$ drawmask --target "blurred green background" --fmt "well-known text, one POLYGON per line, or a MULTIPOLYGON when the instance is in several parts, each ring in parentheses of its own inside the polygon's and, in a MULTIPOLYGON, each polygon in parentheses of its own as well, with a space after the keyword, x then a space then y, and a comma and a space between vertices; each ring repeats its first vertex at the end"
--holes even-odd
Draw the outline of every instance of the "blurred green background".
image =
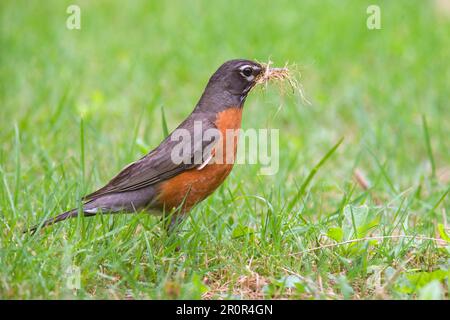
POLYGON ((254 94, 247 102, 244 127, 265 127, 281 103, 285 106, 272 123, 274 127, 286 128, 282 133, 286 147, 300 158, 315 155, 316 147, 342 136, 352 145, 350 159, 359 152, 358 144, 367 144, 382 159, 388 159, 400 183, 409 184, 418 165, 427 160, 420 117, 424 113, 428 120, 436 159, 440 164, 450 163, 448 100, 450 77, 447 59, 450 55, 449 20, 433 1, 381 1, 382 30, 366 29, 366 8, 372 2, 360 1, 279 1, 178 2, 165 3, 154 1, 80 1, 81 15, 81 30, 67 30, 66 25, 66 9, 73 1, 1 1, 1 115, 2 163, 7 166, 14 141, 14 124, 20 130, 24 146, 22 161, 24 169, 44 161, 37 152, 45 144, 45 151, 57 162, 62 162, 79 149, 72 137, 78 133, 80 114, 87 113, 87 148, 95 154, 85 158, 90 168, 93 161, 100 170, 111 165, 111 156, 117 159, 117 151, 123 158, 117 164, 135 159, 136 154, 122 153, 124 146, 130 144, 137 121, 141 119, 139 136, 148 146, 153 146, 161 140, 160 106, 164 106, 171 129, 190 112, 200 95, 209 77, 221 63, 231 58, 270 59, 276 64, 294 63, 300 69, 306 96, 314 105, 301 108, 298 104, 280 102, 276 89, 264 94, 254 94))
MULTIPOLYGON (((237 166, 221 191, 196 210, 194 216, 212 206, 219 212, 230 188, 237 195, 277 196, 280 208, 297 193, 298 187, 311 169, 341 136, 346 140, 319 173, 306 200, 310 221, 317 221, 337 209, 344 194, 354 185, 353 172, 357 167, 366 175, 376 199, 384 204, 397 199, 405 192, 418 192, 420 199, 413 203, 411 211, 433 233, 433 220, 443 222, 442 208, 449 210, 450 202, 444 199, 436 213, 426 216, 448 188, 450 179, 450 109, 448 96, 450 91, 450 2, 444 1, 178 1, 0 1, 0 166, 1 170, 0 205, 3 255, 2 260, 3 297, 46 297, 45 288, 31 285, 44 260, 36 259, 25 273, 27 259, 14 262, 14 252, 20 245, 20 232, 13 231, 76 205, 78 197, 106 182, 118 170, 156 146, 163 137, 161 107, 164 108, 170 131, 188 115, 200 96, 209 77, 224 61, 235 58, 247 58, 262 61, 272 60, 275 65, 294 64, 300 72, 305 95, 312 105, 305 105, 297 95, 283 94, 274 86, 254 91, 247 100, 244 112, 243 128, 280 128, 280 171, 275 176, 257 177, 258 166, 237 166), (72 3, 81 7, 81 30, 66 29, 67 8, 72 3), (381 7, 381 30, 368 30, 366 9, 372 3, 381 7), (428 124, 428 138, 424 131, 423 116, 428 124), (79 131, 83 119, 83 138, 79 131)), ((231 217, 246 225, 255 221, 238 205, 219 214, 224 221, 231 217)), ((257 217, 259 208, 256 204, 253 211, 257 217)), ((278 275, 265 268, 269 275, 278 275)))

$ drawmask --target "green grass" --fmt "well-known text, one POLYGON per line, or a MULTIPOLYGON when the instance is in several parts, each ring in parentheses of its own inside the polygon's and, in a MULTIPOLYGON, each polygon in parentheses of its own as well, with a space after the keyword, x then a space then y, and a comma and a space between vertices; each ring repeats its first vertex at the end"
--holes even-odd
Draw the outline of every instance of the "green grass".
POLYGON ((0 1, 0 299, 42 298, 46 299, 69 298, 220 298, 385 299, 449 298, 450 139, 449 96, 450 19, 431 1, 376 1, 381 7, 383 29, 371 31, 366 28, 366 7, 374 1, 200 1, 188 2, 106 1, 76 1, 82 9, 81 31, 65 29, 66 7, 74 1, 0 1), (304 92, 313 105, 303 105, 299 96, 281 95, 276 86, 254 91, 246 101, 243 128, 280 128, 280 171, 274 176, 258 176, 259 165, 237 165, 223 186, 192 212, 176 233, 166 234, 159 218, 145 214, 105 216, 67 221, 32 235, 22 234, 22 229, 65 210, 78 206, 80 197, 107 182, 120 168, 149 151, 192 110, 212 72, 225 60, 238 57, 294 63, 301 69, 304 92), (80 267, 81 289, 68 288, 68 267, 80 267), (354 171, 364 174, 367 184, 355 182, 354 171), (423 237, 446 239, 437 242, 423 237), (341 137, 344 141, 332 152, 341 137))

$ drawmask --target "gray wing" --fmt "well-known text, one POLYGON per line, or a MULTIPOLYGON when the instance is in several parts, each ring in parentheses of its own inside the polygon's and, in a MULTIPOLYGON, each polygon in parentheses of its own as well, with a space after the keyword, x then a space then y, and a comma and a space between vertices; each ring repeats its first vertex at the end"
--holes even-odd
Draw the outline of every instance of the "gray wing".
POLYGON ((84 200, 92 200, 106 194, 137 190, 157 183, 166 180, 192 168, 200 166, 199 162, 193 160, 204 155, 207 150, 211 150, 217 140, 203 141, 202 137, 204 130, 211 128, 216 128, 213 122, 207 119, 199 117, 192 116, 187 119, 176 129, 155 149, 139 160, 128 165, 106 185, 100 189, 84 197, 84 200), (189 163, 175 163, 171 157, 173 148, 178 147, 186 146, 187 143, 187 147, 191 152, 187 153, 191 158, 189 163), (178 130, 187 130, 183 133, 190 133, 191 141, 183 139, 177 140, 173 140, 174 134, 179 134, 184 132, 178 130), (199 121, 202 125, 202 130, 194 130, 194 121, 199 121))

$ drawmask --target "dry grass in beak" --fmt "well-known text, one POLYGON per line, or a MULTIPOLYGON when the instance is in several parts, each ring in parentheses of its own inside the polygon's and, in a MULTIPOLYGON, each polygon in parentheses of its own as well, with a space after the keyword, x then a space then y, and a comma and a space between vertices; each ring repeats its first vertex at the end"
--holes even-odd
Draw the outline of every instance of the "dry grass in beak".
POLYGON ((303 102, 310 104, 310 102, 306 99, 304 95, 302 86, 296 78, 292 74, 286 64, 283 68, 271 68, 272 60, 267 63, 259 63, 263 66, 263 71, 256 79, 256 85, 262 84, 266 85, 270 81, 275 81, 280 82, 287 81, 292 89, 293 93, 298 92, 303 102))
POLYGON ((270 68, 270 62, 267 64, 262 64, 262 65, 264 69, 262 73, 260 74, 256 80, 257 85, 258 84, 266 84, 268 81, 273 80, 289 80, 290 76, 288 67, 280 68, 270 68))

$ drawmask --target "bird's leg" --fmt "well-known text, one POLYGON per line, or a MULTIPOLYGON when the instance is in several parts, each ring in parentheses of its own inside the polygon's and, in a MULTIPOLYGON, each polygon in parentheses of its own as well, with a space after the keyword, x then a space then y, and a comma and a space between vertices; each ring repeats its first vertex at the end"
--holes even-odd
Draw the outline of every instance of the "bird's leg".
POLYGON ((175 209, 171 210, 171 211, 167 217, 167 221, 164 212, 163 213, 163 218, 165 221, 165 228, 167 233, 170 234, 175 230, 178 230, 178 227, 190 209, 191 208, 186 205, 186 200, 190 192, 191 188, 191 186, 190 186, 183 200, 179 206, 175 209))
POLYGON ((184 214, 175 214, 170 217, 170 222, 167 227, 167 232, 170 233, 171 233, 178 229, 184 218, 184 214))
POLYGON ((179 210, 176 210, 167 215, 163 214, 161 218, 161 222, 163 223, 164 228, 168 234, 172 234, 175 231, 177 231, 179 226, 183 220, 185 215, 184 212, 180 214, 179 210))

